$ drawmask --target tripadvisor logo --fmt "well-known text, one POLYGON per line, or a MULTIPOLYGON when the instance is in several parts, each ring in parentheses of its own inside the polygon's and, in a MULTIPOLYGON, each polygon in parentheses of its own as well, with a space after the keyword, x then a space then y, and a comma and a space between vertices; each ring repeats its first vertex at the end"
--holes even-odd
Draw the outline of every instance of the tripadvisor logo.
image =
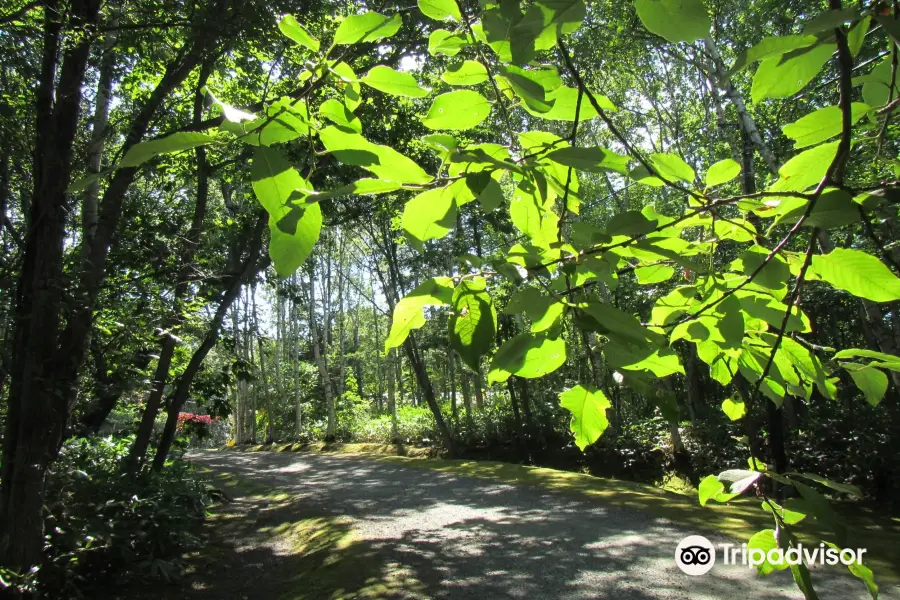
POLYGON ((714 546, 709 540, 702 536, 692 535, 683 539, 676 548, 675 555, 675 561, 678 567, 686 574, 695 576, 705 574, 714 566, 716 558, 714 546))
MULTIPOLYGON (((816 564, 833 566, 839 564, 850 566, 861 563, 867 549, 858 549, 827 547, 824 543, 817 546, 809 547, 802 544, 785 549, 777 547, 766 549, 755 547, 748 548, 746 543, 739 546, 731 543, 722 543, 717 546, 722 553, 722 565, 744 565, 751 569, 766 564, 770 564, 777 567, 783 567, 804 564, 808 565, 816 564)), ((686 574, 695 576, 704 574, 711 570, 716 561, 716 548, 705 536, 691 535, 683 539, 675 549, 675 563, 686 574)))

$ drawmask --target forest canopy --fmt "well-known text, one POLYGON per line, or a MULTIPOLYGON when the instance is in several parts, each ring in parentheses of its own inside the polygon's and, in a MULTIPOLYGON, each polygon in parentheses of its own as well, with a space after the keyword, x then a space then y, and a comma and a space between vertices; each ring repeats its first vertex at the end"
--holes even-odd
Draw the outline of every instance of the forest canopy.
MULTIPOLYGON (((502 458, 658 483, 674 473, 684 478, 703 504, 757 494, 773 525, 750 539, 750 546, 787 548, 798 544, 798 522, 816 520, 827 543, 844 547, 848 533, 827 499, 866 499, 884 507, 900 498, 900 250, 898 240, 898 6, 878 3, 700 0, 499 0, 420 0, 416 3, 323 2, 46 0, 8 3, 0 17, 3 90, 0 96, 0 417, 3 423, 0 565, 20 575, 45 562, 45 506, 61 453, 66 464, 72 438, 115 435, 117 464, 131 481, 166 477, 184 446, 211 437, 217 445, 312 441, 373 441, 438 447, 449 455, 502 458)), ((804 596, 816 597, 805 565, 789 567, 804 596)), ((859 562, 849 570, 877 598, 873 571, 859 562)))

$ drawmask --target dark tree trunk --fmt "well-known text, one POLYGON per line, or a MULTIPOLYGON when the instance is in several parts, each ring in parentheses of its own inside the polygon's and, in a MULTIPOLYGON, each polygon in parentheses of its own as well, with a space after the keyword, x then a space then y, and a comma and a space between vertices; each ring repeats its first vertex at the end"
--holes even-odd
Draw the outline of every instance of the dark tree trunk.
POLYGON ((81 93, 90 50, 90 37, 68 41, 57 76, 57 58, 61 49, 63 20, 68 16, 66 26, 71 29, 92 28, 97 23, 100 0, 72 1, 67 15, 56 0, 44 2, 42 63, 36 95, 37 131, 33 170, 34 186, 30 204, 22 267, 18 282, 15 303, 15 329, 0 492, 0 520, 2 531, 0 542, 0 561, 5 567, 24 572, 40 561, 42 553, 42 516, 45 475, 48 467, 57 455, 68 418, 67 400, 73 380, 58 377, 69 357, 57 346, 61 322, 63 255, 66 221, 70 208, 66 190, 70 181, 72 152, 80 113, 81 93))
MULTIPOLYGON (((195 149, 197 164, 197 183, 195 208, 188 234, 180 253, 180 269, 178 274, 173 296, 171 313, 163 324, 162 345, 150 392, 147 399, 136 437, 129 454, 128 463, 130 472, 135 472, 141 468, 150 443, 154 423, 160 408, 172 361, 177 345, 177 338, 171 330, 180 326, 184 320, 182 302, 187 291, 194 269, 194 256, 201 237, 208 201, 209 192, 208 171, 205 148, 201 146, 195 149)), ((214 60, 208 60, 202 65, 194 99, 193 116, 194 123, 199 123, 202 119, 205 94, 203 90, 210 75, 214 60)))
POLYGON ((243 286, 268 264, 268 258, 260 260, 259 251, 262 244, 263 232, 267 222, 267 215, 261 214, 252 232, 248 254, 240 271, 234 274, 222 298, 201 345, 194 352, 184 372, 179 379, 176 389, 169 403, 166 423, 153 462, 153 471, 160 471, 164 465, 176 433, 178 416, 188 397, 194 379, 199 372, 203 362, 211 349, 215 346, 226 315, 234 301, 238 296, 243 286))

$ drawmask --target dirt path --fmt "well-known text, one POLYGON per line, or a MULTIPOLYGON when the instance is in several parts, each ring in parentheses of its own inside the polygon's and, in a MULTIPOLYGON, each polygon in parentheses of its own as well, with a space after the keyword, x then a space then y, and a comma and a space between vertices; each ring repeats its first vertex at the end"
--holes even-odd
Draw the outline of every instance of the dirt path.
MULTIPOLYGON (((787 571, 760 578, 745 566, 717 564, 709 574, 693 577, 683 574, 673 562, 674 548, 683 537, 699 532, 613 505, 529 487, 430 471, 356 457, 290 453, 197 452, 189 456, 194 463, 270 491, 267 496, 238 499, 230 510, 234 521, 244 523, 218 565, 209 564, 209 576, 184 597, 259 599, 298 598, 499 598, 562 599, 608 598, 641 600, 686 598, 751 600, 801 598, 787 571)), ((847 600, 869 598, 862 584, 841 568, 813 569, 813 581, 821 597, 847 600)), ((900 598, 897 588, 882 587, 882 598, 900 598)), ((707 535, 715 543, 730 541, 707 535)))

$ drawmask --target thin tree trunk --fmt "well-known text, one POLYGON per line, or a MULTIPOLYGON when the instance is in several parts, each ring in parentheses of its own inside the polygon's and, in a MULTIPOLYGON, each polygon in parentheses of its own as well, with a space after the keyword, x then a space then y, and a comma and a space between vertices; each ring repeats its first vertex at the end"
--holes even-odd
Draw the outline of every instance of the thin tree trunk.
MULTIPOLYGON (((180 253, 179 260, 180 266, 174 291, 171 312, 162 325, 162 345, 150 392, 147 399, 137 433, 128 458, 128 470, 133 473, 140 470, 149 446, 155 420, 160 409, 172 362, 179 338, 171 331, 182 324, 185 317, 182 304, 192 278, 194 257, 202 234, 209 196, 209 177, 205 148, 201 146, 195 149, 197 183, 195 208, 188 234, 180 253)), ((212 69, 212 61, 206 61, 202 67, 194 97, 193 122, 198 123, 202 120, 204 101, 204 90, 212 69)))
MULTIPOLYGON (((88 157, 88 171, 93 174, 100 174, 107 135, 110 100, 116 60, 115 48, 117 32, 111 31, 100 63, 91 136, 87 151, 88 157)), ((85 192, 82 204, 82 258, 86 260, 91 256, 91 244, 97 229, 100 180, 95 178, 88 186, 85 192)), ((114 28, 117 23, 114 19, 111 24, 114 28)))
POLYGON ((336 420, 334 395, 326 361, 327 347, 320 349, 320 338, 316 321, 315 308, 316 304, 314 264, 311 260, 309 281, 310 321, 311 340, 314 358, 317 365, 325 396, 327 416, 325 442, 333 442, 336 438, 336 420))
POLYGON ((261 392, 265 403, 267 415, 267 436, 266 443, 271 445, 275 440, 274 413, 272 406, 271 396, 268 391, 268 382, 265 363, 264 350, 262 336, 257 337, 261 376, 261 392))
POLYGON ((259 271, 267 266, 269 261, 268 257, 260 259, 260 249, 262 245, 263 233, 268 217, 264 212, 259 217, 251 235, 248 254, 239 272, 234 274, 222 298, 202 343, 194 352, 184 372, 180 378, 168 408, 167 419, 153 463, 153 470, 160 471, 164 465, 175 436, 178 418, 184 404, 188 399, 193 380, 199 372, 204 360, 217 341, 222 324, 229 309, 240 293, 242 286, 251 280, 259 271))

